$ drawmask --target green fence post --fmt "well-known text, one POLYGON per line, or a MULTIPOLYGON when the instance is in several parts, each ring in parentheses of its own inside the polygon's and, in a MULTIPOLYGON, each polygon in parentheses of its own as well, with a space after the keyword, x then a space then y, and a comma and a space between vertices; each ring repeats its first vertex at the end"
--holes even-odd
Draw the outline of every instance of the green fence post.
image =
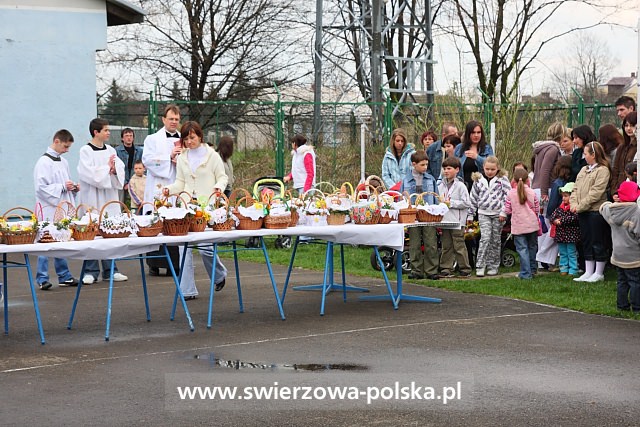
POLYGON ((601 119, 600 114, 601 110, 601 106, 598 102, 596 99, 594 102, 593 108, 594 118, 594 129, 597 135, 598 130, 600 127, 601 119))
POLYGON ((155 133, 156 129, 155 130, 157 119, 157 108, 154 97, 154 92, 150 90, 149 94, 148 113, 148 135, 155 133))
POLYGON ((476 87, 481 93, 483 99, 482 106, 483 104, 484 127, 486 133, 490 127, 490 125, 493 120, 493 104, 491 99, 480 87, 476 87))
POLYGON ((578 100, 578 121, 579 125, 584 123, 585 115, 585 109, 584 100, 583 98, 575 88, 571 88, 575 95, 577 96, 578 100))

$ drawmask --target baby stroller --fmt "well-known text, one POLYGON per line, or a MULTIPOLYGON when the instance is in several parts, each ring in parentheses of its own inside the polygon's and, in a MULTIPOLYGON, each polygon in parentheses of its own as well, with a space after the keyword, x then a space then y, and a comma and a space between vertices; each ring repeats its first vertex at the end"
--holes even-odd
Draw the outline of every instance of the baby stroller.
MULTIPOLYGON (((281 177, 269 176, 265 176, 257 179, 254 183, 252 192, 255 199, 260 201, 261 197, 260 194, 265 189, 271 189, 274 193, 276 197, 284 198, 285 192, 285 185, 281 177)), ((292 240, 291 236, 278 236, 275 241, 275 246, 277 249, 290 248, 292 244, 292 240)), ((245 247, 256 248, 260 247, 260 237, 251 237, 246 240, 245 247)))
POLYGON ((517 254, 513 237, 511 233, 511 226, 509 221, 506 221, 502 229, 501 236, 501 265, 505 267, 511 267, 515 265, 516 258, 516 254, 517 254))

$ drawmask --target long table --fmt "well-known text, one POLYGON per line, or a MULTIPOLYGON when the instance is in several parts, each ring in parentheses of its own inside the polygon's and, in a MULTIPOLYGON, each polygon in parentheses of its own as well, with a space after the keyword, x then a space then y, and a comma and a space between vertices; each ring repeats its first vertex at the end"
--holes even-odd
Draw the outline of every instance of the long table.
MULTIPOLYGON (((143 259, 145 253, 157 250, 159 245, 212 244, 226 243, 251 237, 262 237, 278 235, 285 236, 308 236, 332 243, 373 246, 376 251, 378 246, 385 246, 396 250, 398 255, 397 262, 401 262, 400 258, 404 245, 404 224, 393 223, 382 225, 360 225, 348 224, 337 226, 300 226, 283 229, 275 229, 212 231, 197 232, 182 236, 133 237, 110 239, 97 238, 91 241, 74 241, 43 244, 39 243, 24 245, 0 245, 0 253, 6 258, 6 254, 24 254, 27 265, 29 255, 87 260, 96 259, 143 259)), ((398 274, 396 294, 388 286, 389 296, 384 298, 391 300, 395 309, 402 298, 402 275, 398 274)), ((33 282, 28 265, 30 286, 39 330, 44 344, 44 338, 36 296, 33 290, 33 282)), ((282 301, 275 284, 273 282, 275 298, 283 318, 282 301)), ((5 331, 8 332, 8 310, 6 294, 7 287, 5 282, 5 331)), ((182 298, 183 304, 191 330, 193 326, 186 304, 182 298)), ((113 282, 110 281, 110 294, 107 310, 110 315, 113 282)), ((182 297, 178 280, 174 275, 177 294, 182 297)), ((6 282, 6 261, 2 266, 5 270, 5 280, 6 282)), ((76 303, 80 292, 80 285, 76 295, 76 303)), ((209 317, 211 312, 213 300, 211 297, 209 317)), ((108 316, 106 336, 108 340, 108 316)), ((388 280, 383 270, 383 274, 388 285, 388 280)), ((69 324, 70 328, 73 317, 73 312, 69 324)), ((141 273, 144 281, 144 269, 141 273)))

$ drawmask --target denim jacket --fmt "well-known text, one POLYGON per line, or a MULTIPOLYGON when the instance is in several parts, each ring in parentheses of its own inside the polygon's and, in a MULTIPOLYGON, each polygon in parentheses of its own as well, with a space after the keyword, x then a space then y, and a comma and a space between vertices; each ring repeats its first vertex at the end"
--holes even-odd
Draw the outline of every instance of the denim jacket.
MULTIPOLYGON (((416 181, 413 175, 413 168, 411 168, 405 176, 402 182, 401 187, 401 192, 407 191, 410 195, 416 193, 416 181)), ((423 173, 422 192, 432 192, 438 194, 436 182, 435 178, 427 172, 423 173)), ((424 195, 423 200, 428 204, 437 204, 435 196, 431 195, 424 195)), ((411 203, 416 203, 413 199, 411 203)))

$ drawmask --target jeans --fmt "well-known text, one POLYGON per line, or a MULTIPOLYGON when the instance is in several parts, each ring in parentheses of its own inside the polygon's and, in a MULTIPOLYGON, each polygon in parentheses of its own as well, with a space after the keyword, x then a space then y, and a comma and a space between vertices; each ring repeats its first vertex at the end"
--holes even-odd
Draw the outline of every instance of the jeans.
POLYGON ((578 258, 577 251, 575 243, 562 243, 558 242, 559 256, 559 266, 560 272, 567 273, 571 275, 577 275, 579 269, 578 266, 578 258))
POLYGON ((527 233, 529 234, 514 235, 514 241, 520 262, 520 272, 518 277, 522 279, 531 279, 538 269, 536 269, 537 237, 537 232, 527 233))
POLYGON ((632 268, 628 269, 617 267, 618 272, 617 291, 617 308, 623 310, 631 308, 635 313, 640 313, 640 268, 632 268))
MULTIPOLYGON (((86 260, 84 275, 88 275, 93 276, 94 280, 99 280, 100 271, 100 267, 97 260, 86 260)), ((111 266, 111 260, 100 260, 102 267, 102 272, 103 280, 109 280, 110 276, 111 266)), ((114 274, 118 272, 117 266, 114 262, 114 274)))
MULTIPOLYGON (((41 284, 44 282, 49 281, 48 267, 49 265, 49 257, 39 256, 37 260, 37 264, 36 283, 41 284)), ((58 258, 54 258, 54 267, 60 283, 73 278, 72 274, 70 273, 66 259, 58 258)))

